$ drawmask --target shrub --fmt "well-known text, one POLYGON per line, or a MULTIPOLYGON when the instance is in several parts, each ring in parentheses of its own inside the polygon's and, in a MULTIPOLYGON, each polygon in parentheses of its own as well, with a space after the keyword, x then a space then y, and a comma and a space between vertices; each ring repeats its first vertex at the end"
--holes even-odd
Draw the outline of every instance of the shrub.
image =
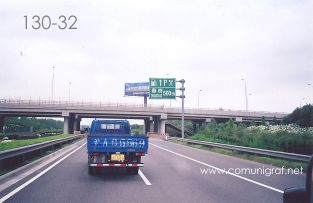
POLYGON ((232 121, 229 121, 225 124, 209 124, 203 128, 202 128, 191 138, 200 140, 231 144, 273 150, 283 151, 296 153, 309 154, 313 154, 313 128, 301 128, 293 124, 287 125, 263 126, 265 125, 258 126, 254 126, 246 127, 241 124, 238 125, 233 123, 232 121))

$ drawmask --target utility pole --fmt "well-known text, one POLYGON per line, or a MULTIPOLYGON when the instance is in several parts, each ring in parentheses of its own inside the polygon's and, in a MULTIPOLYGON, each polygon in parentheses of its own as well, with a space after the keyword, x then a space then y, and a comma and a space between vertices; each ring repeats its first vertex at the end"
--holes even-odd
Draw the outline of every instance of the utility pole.
POLYGON ((184 83, 185 85, 185 81, 186 80, 182 79, 178 81, 175 81, 181 83, 182 87, 181 85, 181 88, 176 89, 179 90, 183 91, 182 92, 182 93, 180 96, 176 96, 182 99, 182 113, 181 126, 181 130, 182 138, 186 137, 184 135, 184 102, 185 96, 184 92, 185 90, 184 83))

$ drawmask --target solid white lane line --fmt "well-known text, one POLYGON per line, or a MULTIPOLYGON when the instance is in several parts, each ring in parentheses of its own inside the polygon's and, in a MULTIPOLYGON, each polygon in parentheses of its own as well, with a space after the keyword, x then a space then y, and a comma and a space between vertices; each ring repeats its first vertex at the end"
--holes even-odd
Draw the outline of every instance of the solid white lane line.
POLYGON ((152 185, 151 183, 142 172, 140 169, 138 173, 145 183, 145 184, 149 186, 152 185))
POLYGON ((178 153, 167 149, 157 145, 150 143, 148 144, 151 144, 153 146, 168 152, 172 153, 176 155, 184 158, 190 160, 208 167, 213 168, 213 169, 218 170, 224 173, 241 179, 255 184, 266 188, 283 194, 285 192, 283 191, 270 186, 258 182, 244 177, 233 173, 231 173, 219 168, 205 163, 189 157, 178 153))
MULTIPOLYGON (((10 178, 7 182, 0 183, 0 193, 14 184, 44 167, 51 163, 52 163, 66 155, 68 153, 75 149, 83 143, 82 140, 71 146, 66 147, 54 152, 35 161, 29 164, 23 166, 11 172, 9 172, 7 177, 13 177, 13 175, 8 175, 11 173, 15 173, 14 178, 10 178), (24 171, 24 169, 28 167, 29 166, 31 166, 29 170, 24 171)), ((7 175, 4 175, 2 178, 7 175)))
POLYGON ((62 158, 50 166, 46 169, 35 176, 29 180, 12 191, 0 199, 0 203, 1 203, 5 201, 24 188, 46 173, 61 162, 68 157, 77 151, 81 148, 86 144, 86 142, 80 146, 73 151, 62 158))

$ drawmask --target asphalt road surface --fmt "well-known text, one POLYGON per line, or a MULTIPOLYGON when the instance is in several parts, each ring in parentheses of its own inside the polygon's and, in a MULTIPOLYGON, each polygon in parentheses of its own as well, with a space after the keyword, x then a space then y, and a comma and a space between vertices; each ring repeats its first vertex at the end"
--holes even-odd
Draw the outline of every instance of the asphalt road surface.
POLYGON ((39 175, 35 174, 23 182, 14 185, 7 190, 0 193, 1 201, 5 200, 4 196, 9 197, 5 202, 41 202, 68 202, 102 202, 196 202, 282 202, 282 193, 285 188, 304 185, 305 181, 305 175, 285 175, 277 174, 269 176, 262 174, 238 174, 234 172, 231 174, 204 174, 203 170, 221 169, 226 170, 230 169, 237 170, 244 168, 255 169, 269 168, 278 169, 267 165, 206 151, 156 139, 150 139, 149 151, 147 156, 143 157, 144 167, 142 167, 139 175, 126 175, 123 170, 115 171, 99 171, 101 175, 93 176, 88 176, 86 145, 83 146, 63 160, 48 168, 39 175))

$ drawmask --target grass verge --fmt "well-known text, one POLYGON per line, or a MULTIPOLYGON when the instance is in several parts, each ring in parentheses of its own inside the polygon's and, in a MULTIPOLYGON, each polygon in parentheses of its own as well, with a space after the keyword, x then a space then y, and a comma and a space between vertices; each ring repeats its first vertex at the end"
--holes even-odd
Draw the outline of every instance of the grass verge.
MULTIPOLYGON (((44 153, 34 155, 33 157, 28 157, 25 161, 25 162, 18 164, 12 165, 8 168, 1 168, 0 171, 0 176, 1 176, 7 173, 20 167, 35 161, 39 159, 57 151, 63 148, 73 144, 76 142, 80 141, 82 139, 77 139, 69 143, 65 143, 61 145, 55 146, 55 148, 53 150, 49 149, 42 152, 44 153)), ((67 137, 70 135, 63 135, 63 137, 58 137, 61 138, 67 137)), ((52 136, 55 137, 57 136, 52 136)), ((58 139, 57 137, 56 139, 58 139)))
POLYGON ((4 142, 0 143, 0 151, 2 151, 16 148, 40 143, 57 139, 64 138, 68 137, 70 135, 66 134, 60 134, 62 135, 49 136, 32 139, 18 140, 14 140, 10 142, 4 142))
POLYGON ((172 140, 170 141, 172 142, 180 144, 181 144, 195 148, 209 151, 227 155, 236 157, 261 163, 268 164, 274 166, 281 167, 283 166, 287 168, 291 168, 293 169, 298 168, 298 169, 302 167, 304 172, 308 171, 307 170, 307 163, 305 162, 300 162, 292 161, 281 159, 274 158, 263 156, 255 155, 243 152, 234 151, 226 149, 219 148, 206 146, 194 144, 186 144, 188 143, 172 140))

